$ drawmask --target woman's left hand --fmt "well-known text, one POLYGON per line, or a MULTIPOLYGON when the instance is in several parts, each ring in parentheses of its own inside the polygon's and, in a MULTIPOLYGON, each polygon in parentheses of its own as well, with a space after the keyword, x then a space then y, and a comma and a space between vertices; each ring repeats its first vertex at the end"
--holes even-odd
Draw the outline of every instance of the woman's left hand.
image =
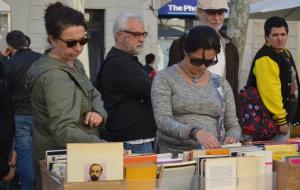
POLYGON ((229 136, 225 138, 224 144, 231 144, 239 142, 238 141, 236 138, 229 136))
POLYGON ((85 117, 84 124, 85 124, 90 128, 95 128, 99 126, 103 121, 103 119, 101 115, 99 113, 95 112, 87 112, 85 117))

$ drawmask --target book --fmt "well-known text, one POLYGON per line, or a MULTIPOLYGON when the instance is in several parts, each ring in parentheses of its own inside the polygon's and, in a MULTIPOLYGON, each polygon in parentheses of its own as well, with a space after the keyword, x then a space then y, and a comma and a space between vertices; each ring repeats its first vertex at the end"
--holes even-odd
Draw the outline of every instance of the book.
POLYGON ((123 180, 123 143, 67 143, 67 182, 92 182, 96 181, 119 180, 123 180))
POLYGON ((206 158, 204 161, 203 170, 205 170, 204 178, 203 189, 216 190, 234 190, 236 189, 236 185, 237 169, 236 159, 232 157, 229 157, 225 158, 206 158))
POLYGON ((235 147, 230 147, 226 148, 229 149, 231 153, 231 154, 235 152, 237 153, 241 153, 255 151, 261 150, 263 149, 253 145, 241 145, 243 146, 235 147))
POLYGON ((192 160, 191 155, 191 151, 183 151, 183 152, 178 154, 178 158, 182 158, 183 161, 191 161, 192 160))
POLYGON ((230 155, 230 153, 231 153, 229 149, 225 149, 222 148, 218 149, 206 149, 205 152, 206 150, 206 155, 230 155))
POLYGON ((145 190, 151 190, 155 189, 156 184, 157 172, 157 165, 154 163, 149 162, 147 163, 136 163, 128 164, 124 166, 124 171, 126 183, 126 189, 131 190, 140 190, 141 188, 145 190))
POLYGON ((296 165, 300 165, 300 158, 299 157, 297 158, 291 158, 287 161, 289 161, 289 163, 296 165))
POLYGON ((124 166, 124 170, 125 176, 124 176, 126 181, 131 180, 156 180, 157 176, 157 165, 153 163, 135 163, 131 164, 128 164, 124 166))
POLYGON ((238 143, 226 144, 220 146, 223 148, 228 148, 237 147, 241 147, 242 145, 239 141, 238 143))
POLYGON ((155 154, 137 154, 139 155, 133 154, 127 154, 129 155, 125 155, 123 159, 124 165, 135 163, 156 163, 157 161, 157 155, 155 154))
POLYGON ((204 171, 203 160, 205 160, 207 158, 218 158, 229 157, 229 155, 201 155, 195 160, 197 161, 196 170, 196 174, 202 177, 204 177, 204 171))
POLYGON ((290 138, 290 140, 289 138, 287 142, 291 144, 297 144, 298 146, 298 150, 296 151, 300 152, 300 138, 290 138))
POLYGON ((67 159, 67 150, 65 149, 61 149, 59 150, 49 150, 45 152, 46 164, 47 167, 50 172, 52 171, 53 167, 53 165, 58 163, 61 164, 62 164, 62 163, 66 165, 67 159))
POLYGON ((298 152, 283 152, 279 153, 273 153, 272 157, 274 161, 275 160, 280 160, 278 161, 283 160, 284 160, 286 156, 287 157, 293 157, 298 155, 298 152))
POLYGON ((183 162, 183 159, 181 158, 159 158, 158 157, 157 162, 158 165, 172 163, 178 163, 183 162))
POLYGON ((194 149, 196 150, 191 150, 190 155, 191 153, 191 160, 196 160, 199 156, 206 155, 206 150, 204 149, 194 149))
POLYGON ((250 190, 257 189, 257 184, 256 180, 257 176, 257 158, 255 157, 251 157, 245 156, 247 157, 236 157, 237 165, 237 190, 250 190))
POLYGON ((167 164, 162 164, 161 167, 159 174, 158 181, 158 185, 159 189, 165 189, 163 188, 175 190, 191 189, 192 185, 192 181, 195 173, 196 167, 196 161, 186 161, 186 162, 167 164))
POLYGON ((298 145, 296 144, 276 144, 274 145, 265 145, 264 148, 266 150, 270 150, 274 153, 288 153, 297 152, 298 148, 298 145))
POLYGON ((161 153, 157 154, 157 159, 162 158, 172 158, 172 153, 161 153))
MULTIPOLYGON (((261 150, 259 151, 245 152, 244 155, 247 156, 263 157, 264 158, 263 160, 259 158, 257 161, 259 162, 263 161, 264 163, 264 169, 260 168, 258 168, 258 173, 260 173, 262 175, 271 175, 273 171, 273 164, 272 155, 272 151, 263 151, 261 150)), ((258 163, 258 165, 263 165, 260 163, 258 163)))

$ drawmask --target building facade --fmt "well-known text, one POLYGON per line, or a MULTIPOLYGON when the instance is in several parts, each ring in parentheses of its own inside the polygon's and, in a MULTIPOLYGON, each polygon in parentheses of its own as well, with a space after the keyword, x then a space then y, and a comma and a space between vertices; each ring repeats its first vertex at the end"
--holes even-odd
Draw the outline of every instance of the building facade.
MULTIPOLYGON (((79 10, 84 10, 88 26, 88 32, 90 39, 89 45, 87 46, 87 50, 82 53, 80 59, 84 64, 87 71, 90 75, 91 79, 94 79, 105 55, 114 44, 114 41, 112 31, 113 21, 120 13, 129 11, 141 15, 144 20, 145 25, 145 29, 149 34, 145 41, 144 50, 143 54, 140 57, 140 61, 144 64, 144 55, 151 52, 157 55, 157 17, 152 7, 151 2, 153 1, 143 0, 59 0, 62 2, 70 6, 79 10)), ((39 52, 43 52, 49 46, 43 20, 44 10, 49 3, 57 2, 54 0, 2 0, 11 8, 11 30, 19 29, 28 35, 32 39, 31 48, 39 52)))

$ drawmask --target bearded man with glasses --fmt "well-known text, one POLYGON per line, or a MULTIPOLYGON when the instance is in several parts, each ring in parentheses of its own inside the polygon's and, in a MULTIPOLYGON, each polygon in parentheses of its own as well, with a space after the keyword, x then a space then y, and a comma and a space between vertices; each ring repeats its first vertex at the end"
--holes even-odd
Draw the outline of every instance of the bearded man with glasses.
POLYGON ((124 148, 130 150, 134 153, 150 153, 154 151, 152 146, 156 132, 156 128, 150 98, 151 84, 151 80, 148 76, 143 67, 136 56, 142 52, 144 41, 148 33, 145 31, 143 21, 139 16, 132 13, 123 13, 116 18, 113 27, 113 33, 115 41, 115 44, 108 53, 104 62, 100 70, 97 83, 97 87, 102 93, 104 102, 104 106, 108 113, 108 118, 106 126, 108 135, 107 140, 124 142, 124 148))

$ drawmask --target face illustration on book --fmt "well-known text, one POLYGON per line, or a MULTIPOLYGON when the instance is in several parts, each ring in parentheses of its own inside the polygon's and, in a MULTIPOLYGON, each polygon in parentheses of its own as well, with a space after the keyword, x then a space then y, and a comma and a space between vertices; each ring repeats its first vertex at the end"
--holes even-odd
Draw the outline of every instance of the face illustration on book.
POLYGON ((90 180, 91 181, 98 181, 103 171, 103 167, 99 164, 97 163, 95 163, 91 165, 89 170, 90 180))

